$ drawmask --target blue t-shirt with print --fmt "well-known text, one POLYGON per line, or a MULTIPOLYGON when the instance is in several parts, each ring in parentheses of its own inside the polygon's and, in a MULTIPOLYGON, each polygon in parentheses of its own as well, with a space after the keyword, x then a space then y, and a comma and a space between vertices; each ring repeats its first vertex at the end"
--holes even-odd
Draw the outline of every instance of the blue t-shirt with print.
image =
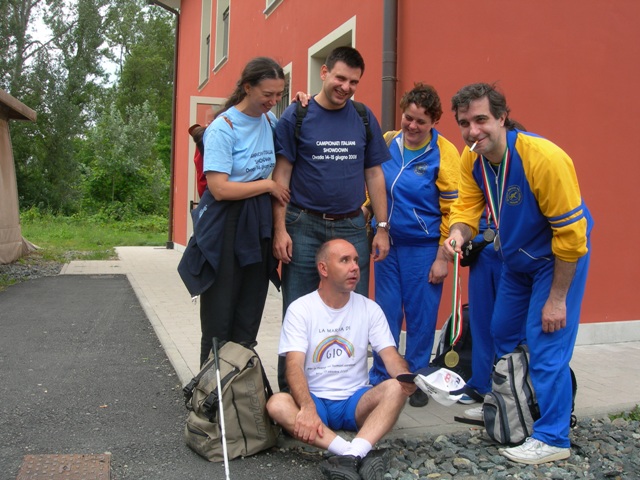
POLYGON ((204 172, 211 171, 229 174, 229 181, 240 182, 247 182, 267 178, 273 170, 275 163, 273 127, 278 122, 272 112, 268 112, 271 124, 265 115, 254 117, 244 114, 235 108, 231 107, 215 119, 207 128, 204 135, 205 152, 204 157, 204 172), (232 128, 228 123, 223 117, 224 115, 230 120, 232 128))
POLYGON ((372 138, 368 143, 365 125, 353 104, 350 100, 343 108, 336 110, 327 110, 311 99, 300 130, 300 138, 296 142, 295 131, 297 104, 292 104, 286 109, 279 121, 276 130, 276 153, 285 157, 293 164, 290 186, 292 203, 301 207, 326 213, 341 214, 356 211, 365 200, 365 185, 364 170, 381 164, 391 158, 376 118, 367 107, 367 111, 372 138))

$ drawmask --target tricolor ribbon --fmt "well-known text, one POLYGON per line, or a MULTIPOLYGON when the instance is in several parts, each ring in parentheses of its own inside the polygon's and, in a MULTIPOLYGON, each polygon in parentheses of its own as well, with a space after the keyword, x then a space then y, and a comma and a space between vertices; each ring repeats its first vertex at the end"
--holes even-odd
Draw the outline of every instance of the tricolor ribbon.
POLYGON ((490 186, 486 163, 489 161, 482 157, 481 158, 481 166, 486 194, 488 200, 487 205, 494 220, 497 229, 499 232, 500 212, 502 207, 506 185, 506 179, 510 163, 509 150, 507 146, 498 172, 496 175, 496 192, 494 196, 493 190, 490 186))
POLYGON ((453 286, 452 305, 452 319, 450 331, 450 346, 453 347, 461 337, 463 332, 461 290, 461 283, 459 275, 460 261, 458 252, 454 252, 453 286))

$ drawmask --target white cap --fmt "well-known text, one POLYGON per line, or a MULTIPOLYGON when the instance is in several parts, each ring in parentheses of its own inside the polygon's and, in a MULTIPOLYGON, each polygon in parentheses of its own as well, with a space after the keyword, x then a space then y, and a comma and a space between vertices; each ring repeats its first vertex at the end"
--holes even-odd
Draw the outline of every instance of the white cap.
POLYGON ((429 395, 439 403, 445 406, 449 406, 455 404, 462 396, 462 394, 456 395, 450 395, 450 391, 458 390, 465 386, 465 381, 456 373, 445 368, 441 368, 426 376, 420 374, 416 375, 414 382, 421 390, 429 395))

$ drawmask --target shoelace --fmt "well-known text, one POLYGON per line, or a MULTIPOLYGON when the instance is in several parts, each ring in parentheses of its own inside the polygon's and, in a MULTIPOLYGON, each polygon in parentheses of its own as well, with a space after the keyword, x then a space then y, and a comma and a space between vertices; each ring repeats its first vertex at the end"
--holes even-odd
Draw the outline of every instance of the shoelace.
POLYGON ((535 439, 531 437, 528 437, 522 445, 522 449, 525 450, 539 450, 540 448, 540 443, 535 439))

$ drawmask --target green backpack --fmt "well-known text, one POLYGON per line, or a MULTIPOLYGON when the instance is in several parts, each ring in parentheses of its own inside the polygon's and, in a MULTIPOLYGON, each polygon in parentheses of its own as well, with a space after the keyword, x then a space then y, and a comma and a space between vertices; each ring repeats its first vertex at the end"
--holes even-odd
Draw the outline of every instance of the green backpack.
MULTIPOLYGON (((280 430, 269 417, 266 410, 266 403, 272 392, 259 357, 254 350, 233 342, 226 342, 219 348, 219 361, 225 429, 228 459, 252 455, 274 446, 280 430)), ((184 432, 185 441, 190 448, 211 462, 224 461, 219 411, 219 402, 215 363, 212 352, 197 376, 192 379, 183 389, 185 404, 189 412, 184 432)))

